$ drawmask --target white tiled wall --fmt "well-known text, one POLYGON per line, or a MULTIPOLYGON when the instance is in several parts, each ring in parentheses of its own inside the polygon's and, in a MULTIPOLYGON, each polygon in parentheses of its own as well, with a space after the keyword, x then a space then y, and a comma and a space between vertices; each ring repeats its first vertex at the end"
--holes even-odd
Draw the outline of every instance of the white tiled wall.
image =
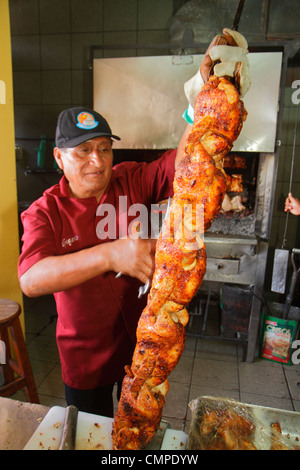
MULTIPOLYGON (((18 166, 18 191, 20 200, 33 200, 40 196, 41 192, 56 181, 57 177, 50 175, 39 176, 35 175, 24 176, 24 166, 35 167, 40 135, 45 135, 49 140, 54 138, 57 115, 62 109, 74 105, 90 105, 92 102, 90 66, 90 46, 99 46, 95 53, 95 57, 107 57, 143 55, 159 55, 171 53, 166 49, 157 49, 156 45, 167 44, 170 40, 170 27, 175 14, 187 2, 182 0, 9 0, 11 23, 15 116, 15 130, 16 138, 24 138, 17 143, 23 148, 23 164, 18 166), (146 47, 135 48, 136 44, 146 47), (109 49, 110 46, 120 47, 109 49)), ((284 200, 287 194, 291 160, 295 114, 295 106, 291 101, 291 84, 293 80, 300 79, 300 68, 293 67, 288 69, 285 104, 281 141, 279 152, 279 164, 271 234, 269 264, 267 271, 269 277, 272 270, 273 249, 281 245, 285 221, 284 200)), ((270 2, 271 14, 267 28, 277 41, 277 31, 291 33, 296 27, 291 18, 286 22, 282 10, 287 1, 283 0, 281 6, 275 1, 270 2)), ((263 10, 263 0, 255 0, 255 14, 250 17, 246 5, 244 15, 241 22, 251 40, 257 40, 254 34, 261 34, 261 24, 259 15, 263 10), (257 26, 252 29, 251 21, 257 26)), ((288 248, 300 245, 300 217, 290 216, 288 228, 288 248)), ((293 181, 293 192, 300 198, 300 158, 299 154, 300 138, 298 134, 293 181)), ((212 15, 207 13, 206 17, 201 19, 201 24, 206 35, 213 34, 211 25, 212 15)), ((48 141, 46 165, 52 167, 52 143, 48 141)), ((220 0, 218 4, 221 12, 228 16, 228 3, 220 0)), ((203 0, 203 4, 210 4, 210 13, 212 3, 203 0)))

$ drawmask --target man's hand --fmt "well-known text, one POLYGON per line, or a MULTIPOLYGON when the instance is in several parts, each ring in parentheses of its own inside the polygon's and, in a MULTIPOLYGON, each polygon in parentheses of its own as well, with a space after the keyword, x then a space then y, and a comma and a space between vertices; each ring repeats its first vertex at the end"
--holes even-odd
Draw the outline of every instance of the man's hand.
POLYGON ((200 72, 204 82, 207 82, 209 78, 213 73, 213 69, 214 61, 211 56, 211 51, 217 46, 222 46, 227 45, 227 41, 226 38, 220 35, 217 35, 212 41, 209 46, 206 52, 200 67, 200 72))
POLYGON ((194 108, 197 97, 201 90, 205 82, 207 82, 209 78, 213 64, 212 60, 209 53, 211 49, 215 46, 223 44, 228 44, 225 38, 219 35, 213 39, 206 52, 202 62, 200 68, 196 74, 189 80, 184 84, 184 88, 185 94, 191 106, 194 108))
POLYGON ((150 239, 134 239, 129 238, 125 239, 118 239, 111 243, 110 250, 110 259, 111 269, 117 273, 121 272, 122 273, 138 279, 145 284, 149 278, 151 280, 154 270, 154 261, 156 240, 150 239))
POLYGON ((300 200, 294 197, 293 197, 291 193, 290 192, 287 198, 286 197, 285 206, 285 212, 289 212, 293 214, 294 215, 300 215, 300 200))
POLYGON ((235 78, 235 85, 237 88, 241 97, 244 97, 251 85, 248 56, 247 58, 248 50, 248 45, 246 40, 239 32, 225 28, 223 31, 224 36, 228 45, 214 45, 209 51, 209 55, 211 59, 215 64, 213 70, 214 75, 219 76, 229 76, 235 78))
POLYGON ((242 98, 249 89, 251 84, 250 78, 248 58, 247 59, 248 45, 246 39, 240 33, 224 28, 223 31, 223 36, 218 35, 213 39, 206 52, 198 72, 189 80, 184 85, 185 93, 190 105, 194 108, 197 97, 204 83, 208 81, 209 77, 214 74, 218 76, 228 76, 235 77, 237 87, 242 98))

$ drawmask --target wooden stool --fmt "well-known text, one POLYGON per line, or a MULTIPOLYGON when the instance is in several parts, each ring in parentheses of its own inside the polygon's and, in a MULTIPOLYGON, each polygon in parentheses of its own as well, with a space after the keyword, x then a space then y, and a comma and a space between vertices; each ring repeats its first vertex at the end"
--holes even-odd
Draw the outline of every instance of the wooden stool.
POLYGON ((21 312, 21 307, 17 302, 7 299, 0 299, 0 339, 4 342, 6 351, 6 363, 2 365, 5 379, 5 384, 0 387, 0 396, 6 397, 21 389, 25 389, 28 402, 35 403, 39 403, 39 400, 32 371, 23 334, 19 317, 21 312), (12 360, 9 336, 8 332, 10 332, 11 343, 15 352, 16 360, 12 360), (14 371, 19 376, 15 377, 14 371))

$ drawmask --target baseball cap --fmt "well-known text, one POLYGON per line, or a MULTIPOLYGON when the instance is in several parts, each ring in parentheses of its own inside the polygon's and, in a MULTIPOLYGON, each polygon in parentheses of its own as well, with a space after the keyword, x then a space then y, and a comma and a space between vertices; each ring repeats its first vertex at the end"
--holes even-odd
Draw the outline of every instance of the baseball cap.
POLYGON ((72 148, 86 141, 97 137, 106 136, 120 141, 120 137, 113 135, 110 127, 105 118, 95 111, 84 107, 75 107, 64 110, 59 114, 57 123, 55 143, 58 148, 72 148))

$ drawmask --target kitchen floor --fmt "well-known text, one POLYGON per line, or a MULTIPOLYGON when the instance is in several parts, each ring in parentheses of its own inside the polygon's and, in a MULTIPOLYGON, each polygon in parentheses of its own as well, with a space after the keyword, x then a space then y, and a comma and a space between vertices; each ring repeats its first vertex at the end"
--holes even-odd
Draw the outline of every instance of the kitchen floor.
MULTIPOLYGON (((191 414, 189 404, 198 396, 208 395, 233 398, 242 402, 300 412, 300 365, 285 366, 278 363, 257 359, 252 363, 243 362, 242 345, 230 342, 217 340, 209 340, 188 335, 185 350, 177 366, 169 378, 170 386, 163 415, 163 419, 168 422, 173 429, 183 430, 187 431, 191 414)), ((59 357, 55 339, 56 313, 54 301, 52 296, 36 299, 24 299, 24 303, 26 330, 26 341, 29 355, 41 404, 49 407, 57 405, 66 407, 59 357)), ((10 398, 26 401, 24 391, 19 391, 10 398)), ((212 313, 208 318, 208 328, 213 327, 215 320, 212 313)), ((193 328, 198 319, 194 317, 191 321, 193 328)))

